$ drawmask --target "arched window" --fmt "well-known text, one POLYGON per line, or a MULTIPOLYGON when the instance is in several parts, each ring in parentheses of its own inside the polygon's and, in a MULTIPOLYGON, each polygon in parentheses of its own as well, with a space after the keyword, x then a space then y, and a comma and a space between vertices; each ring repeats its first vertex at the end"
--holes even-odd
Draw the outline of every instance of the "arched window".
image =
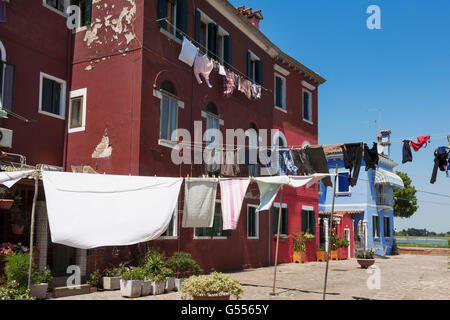
POLYGON ((160 139, 168 141, 176 140, 174 136, 173 138, 172 135, 178 126, 178 99, 176 99, 176 93, 175 89, 172 84, 168 81, 163 81, 160 88, 162 93, 161 104, 160 139))
POLYGON ((14 101, 15 79, 15 66, 7 63, 6 50, 2 42, 0 40, 0 109, 9 111, 13 111, 14 107, 14 101))

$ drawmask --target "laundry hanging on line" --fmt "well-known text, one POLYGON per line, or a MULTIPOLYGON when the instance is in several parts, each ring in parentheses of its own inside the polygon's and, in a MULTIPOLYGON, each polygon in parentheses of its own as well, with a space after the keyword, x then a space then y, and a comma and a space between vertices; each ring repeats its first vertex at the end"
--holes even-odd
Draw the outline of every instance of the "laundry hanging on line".
POLYGON ((429 136, 421 136, 417 138, 417 142, 410 141, 410 145, 416 152, 423 147, 425 148, 430 141, 431 136, 427 135, 429 136))
POLYGON ((365 167, 365 171, 367 171, 370 169, 376 170, 376 165, 378 165, 379 159, 378 148, 378 144, 374 142, 372 147, 370 150, 366 143, 365 145, 364 143, 364 155, 365 167))
POLYGON ((179 56, 179 60, 182 61, 191 67, 193 66, 198 53, 198 48, 191 43, 188 39, 184 37, 182 47, 182 49, 179 56))
POLYGON ((200 77, 200 74, 204 79, 209 88, 213 88, 209 80, 209 76, 212 71, 214 67, 214 65, 212 61, 206 56, 208 55, 197 55, 197 56, 194 63, 194 74, 199 84, 202 84, 203 82, 200 77))
POLYGON ((4 172, 0 172, 0 184, 2 184, 9 188, 10 188, 22 179, 30 175, 36 171, 33 170, 28 170, 24 171, 20 171, 4 172))
POLYGON ((242 179, 220 179, 221 203, 223 226, 222 230, 236 230, 243 202, 245 198, 246 192, 251 181, 251 178, 244 178, 242 179))
POLYGON ((450 162, 449 157, 450 159, 450 149, 446 147, 440 147, 435 150, 434 155, 435 156, 434 160, 434 164, 431 178, 430 183, 432 184, 436 183, 438 170, 442 171, 446 171, 447 177, 448 175, 448 170, 450 162))
POLYGON ((362 143, 353 143, 351 144, 344 144, 342 147, 343 152, 344 164, 345 168, 349 170, 349 176, 348 178, 350 186, 354 187, 357 183, 361 165, 363 152, 362 143))
POLYGON ((217 186, 219 181, 217 178, 185 178, 185 196, 182 226, 184 228, 191 228, 200 227, 211 228, 213 225, 217 190, 217 186))
MULTIPOLYGON (((319 146, 307 146, 306 149, 305 149, 311 164, 314 171, 314 172, 322 174, 329 174, 329 171, 328 164, 322 145, 317 145, 319 146)), ((332 185, 331 178, 329 177, 324 177, 322 181, 325 186, 327 187, 331 187, 332 185)))
POLYGON ((402 163, 412 162, 413 158, 412 156, 412 152, 409 140, 403 140, 402 158, 402 163))
POLYGON ((169 225, 176 207, 183 178, 170 178, 89 174, 44 171, 42 174, 47 207, 47 212, 52 242, 82 249, 90 249, 105 246, 125 246, 153 240, 158 238, 165 232, 169 225))

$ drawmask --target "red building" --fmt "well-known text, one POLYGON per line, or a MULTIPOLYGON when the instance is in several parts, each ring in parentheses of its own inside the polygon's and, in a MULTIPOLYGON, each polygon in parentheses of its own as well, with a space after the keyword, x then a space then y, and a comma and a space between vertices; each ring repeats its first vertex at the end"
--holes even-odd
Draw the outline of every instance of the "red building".
MULTIPOLYGON (((162 0, 154 1, 132 0, 98 0, 90 6, 81 6, 85 1, 79 1, 83 16, 72 38, 65 38, 58 52, 74 52, 71 64, 59 59, 67 73, 47 72, 58 78, 67 79, 67 96, 70 102, 65 114, 47 119, 60 122, 48 124, 48 131, 65 127, 67 139, 47 144, 60 148, 59 160, 65 158, 64 169, 68 171, 91 170, 101 173, 127 175, 193 177, 203 175, 204 165, 174 165, 170 158, 176 143, 169 138, 173 128, 186 128, 194 135, 194 121, 201 121, 204 130, 212 125, 220 128, 224 135, 226 129, 279 129, 280 133, 270 138, 269 145, 298 147, 318 143, 318 87, 325 82, 323 78, 283 52, 258 29, 263 17, 260 11, 233 7, 227 0, 210 0, 193 2, 186 0, 162 0), (238 91, 228 98, 223 95, 223 78, 214 70, 209 78, 213 87, 197 83, 192 68, 178 60, 184 34, 199 44, 201 52, 207 52, 223 65, 263 86, 261 100, 250 100, 238 91), (166 104, 172 106, 166 114, 166 104), (61 141, 65 141, 65 154, 61 141)), ((237 229, 231 232, 221 231, 221 217, 219 209, 213 230, 180 228, 184 193, 180 195, 178 211, 164 237, 149 244, 165 250, 167 256, 178 250, 190 252, 205 270, 231 271, 250 266, 258 267, 272 264, 275 251, 274 222, 275 213, 266 211, 256 215, 255 209, 259 203, 258 186, 252 184, 247 193, 237 229)), ((318 235, 318 186, 307 190, 284 188, 282 199, 277 198, 273 208, 282 207, 282 233, 286 235, 308 229, 318 235)), ((118 262, 111 254, 113 248, 106 248, 101 258, 84 251, 62 248, 60 254, 67 264, 76 260, 90 269, 118 262)), ((292 262, 292 240, 286 237, 280 244, 279 263, 292 262)), ((307 251, 307 260, 315 260, 315 250, 320 241, 317 235, 307 251)), ((247 168, 241 165, 241 176, 249 176, 247 168)), ((247 145, 259 142, 251 137, 246 141, 247 145)), ((67 28, 61 28, 57 33, 67 35, 67 28)), ((66 21, 58 15, 49 11, 57 20, 66 21)), ((120 251, 139 250, 139 245, 120 251)), ((29 34, 22 31, 22 37, 29 34)))

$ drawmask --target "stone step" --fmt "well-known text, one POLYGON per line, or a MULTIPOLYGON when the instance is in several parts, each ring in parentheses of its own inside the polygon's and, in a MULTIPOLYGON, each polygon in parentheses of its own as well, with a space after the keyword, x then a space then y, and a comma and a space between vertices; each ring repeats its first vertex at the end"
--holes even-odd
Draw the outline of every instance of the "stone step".
POLYGON ((83 284, 77 287, 57 287, 53 289, 53 296, 54 298, 58 298, 72 296, 88 294, 90 293, 90 287, 92 287, 88 284, 83 284))

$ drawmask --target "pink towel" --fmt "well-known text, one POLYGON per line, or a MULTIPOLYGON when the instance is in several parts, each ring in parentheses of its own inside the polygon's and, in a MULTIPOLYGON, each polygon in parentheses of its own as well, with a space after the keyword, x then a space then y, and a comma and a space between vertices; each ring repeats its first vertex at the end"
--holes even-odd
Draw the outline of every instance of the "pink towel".
POLYGON ((202 55, 197 55, 197 56, 194 63, 194 74, 199 84, 202 84, 202 81, 200 77, 201 74, 204 78, 207 84, 211 89, 213 87, 212 86, 209 81, 209 76, 214 67, 214 65, 213 61, 209 59, 206 55, 200 56, 202 55))
POLYGON ((243 179, 220 179, 221 203, 222 214, 223 224, 223 230, 235 230, 237 226, 243 202, 246 192, 251 180, 248 177, 243 179))

